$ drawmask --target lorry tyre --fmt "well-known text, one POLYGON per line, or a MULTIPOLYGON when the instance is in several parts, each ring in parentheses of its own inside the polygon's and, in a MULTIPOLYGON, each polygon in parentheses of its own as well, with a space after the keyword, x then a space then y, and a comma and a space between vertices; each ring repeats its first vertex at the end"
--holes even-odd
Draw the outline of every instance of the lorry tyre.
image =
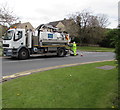
POLYGON ((61 48, 59 48, 57 52, 57 56, 61 57, 65 56, 65 49, 61 48))
POLYGON ((27 49, 21 49, 19 52, 18 58, 22 60, 29 58, 29 54, 27 49))

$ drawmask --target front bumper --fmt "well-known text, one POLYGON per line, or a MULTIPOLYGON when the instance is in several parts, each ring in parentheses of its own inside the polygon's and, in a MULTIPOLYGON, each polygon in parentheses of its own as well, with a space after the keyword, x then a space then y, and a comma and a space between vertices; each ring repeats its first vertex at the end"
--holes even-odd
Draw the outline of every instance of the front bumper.
POLYGON ((17 49, 9 49, 11 48, 7 49, 9 48, 4 48, 3 51, 3 55, 6 56, 17 57, 18 55, 17 49))

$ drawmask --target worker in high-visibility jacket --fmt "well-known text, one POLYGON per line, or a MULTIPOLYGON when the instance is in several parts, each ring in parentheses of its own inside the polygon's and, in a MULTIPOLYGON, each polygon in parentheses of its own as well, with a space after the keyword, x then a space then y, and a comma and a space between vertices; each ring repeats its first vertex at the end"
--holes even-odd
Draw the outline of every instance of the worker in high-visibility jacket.
POLYGON ((71 48, 73 52, 74 56, 78 55, 76 53, 77 47, 75 42, 73 42, 72 48, 71 48))

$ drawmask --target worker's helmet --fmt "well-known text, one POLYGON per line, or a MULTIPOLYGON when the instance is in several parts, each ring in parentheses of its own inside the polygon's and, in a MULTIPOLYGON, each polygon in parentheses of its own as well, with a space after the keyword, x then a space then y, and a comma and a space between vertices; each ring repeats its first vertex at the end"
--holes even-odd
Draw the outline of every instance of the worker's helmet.
POLYGON ((74 42, 73 42, 74 44, 76 43, 74 42))

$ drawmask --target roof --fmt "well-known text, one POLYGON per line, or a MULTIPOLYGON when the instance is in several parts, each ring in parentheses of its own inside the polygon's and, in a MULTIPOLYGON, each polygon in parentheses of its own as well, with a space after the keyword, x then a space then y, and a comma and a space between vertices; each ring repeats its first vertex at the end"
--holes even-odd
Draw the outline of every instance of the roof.
POLYGON ((26 29, 24 28, 31 29, 33 30, 35 28, 30 24, 32 23, 27 22, 25 23, 16 23, 11 26, 12 27, 23 28, 26 29))
POLYGON ((65 19, 63 20, 56 21, 52 22, 50 22, 47 24, 54 26, 55 28, 60 21, 63 25, 67 26, 68 25, 69 25, 70 22, 74 20, 70 19, 65 19))
POLYGON ((0 27, 6 28, 8 27, 0 24, 0 27))
POLYGON ((54 21, 56 22, 51 22, 47 24, 54 26, 55 28, 56 26, 56 25, 61 21, 54 21))

